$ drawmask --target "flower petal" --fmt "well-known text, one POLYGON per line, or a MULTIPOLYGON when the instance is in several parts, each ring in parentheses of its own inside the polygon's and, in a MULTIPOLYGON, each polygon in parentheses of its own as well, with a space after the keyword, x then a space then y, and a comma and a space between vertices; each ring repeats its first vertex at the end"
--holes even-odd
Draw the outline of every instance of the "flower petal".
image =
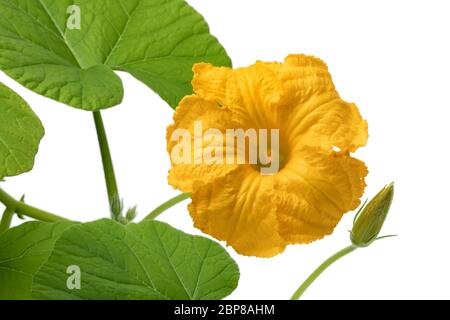
POLYGON ((224 139, 217 141, 213 138, 207 139, 207 130, 213 128, 223 132, 228 128, 233 128, 230 111, 220 107, 217 104, 196 96, 187 96, 180 103, 174 114, 174 124, 168 127, 167 132, 167 147, 172 163, 172 167, 169 173, 169 184, 185 192, 192 192, 193 184, 197 182, 207 183, 219 177, 223 176, 236 169, 237 165, 223 163, 223 157, 221 162, 214 162, 210 163, 204 159, 203 155, 205 151, 215 148, 222 150, 222 154, 226 156, 226 145, 224 139), (179 146, 186 141, 190 147, 185 149, 189 154, 185 161, 181 161, 183 154, 179 155, 179 146), (199 144, 194 142, 196 136, 205 138, 199 144), (183 132, 189 136, 181 138, 183 132))
POLYGON ((291 55, 287 56, 279 71, 279 76, 283 84, 285 91, 289 93, 290 98, 294 100, 295 103, 302 102, 319 93, 335 91, 335 88, 330 74, 329 74, 327 65, 321 60, 312 56, 302 55, 291 55))
POLYGON ((285 247, 285 241, 278 235, 278 221, 275 212, 276 208, 272 204, 270 200, 274 191, 272 177, 262 176, 255 170, 249 166, 241 166, 239 169, 226 176, 216 180, 207 185, 202 185, 194 188, 192 202, 189 206, 189 211, 195 223, 196 227, 220 240, 224 240, 235 249, 238 253, 249 256, 270 257, 282 252, 285 247))
POLYGON ((343 101, 335 89, 326 65, 320 59, 303 55, 287 56, 279 74, 286 90, 291 93, 289 102, 282 111, 280 122, 285 124, 284 129, 293 148, 306 145, 320 147, 324 149, 331 149, 334 145, 344 151, 353 152, 361 146, 366 144, 368 137, 368 127, 367 122, 363 120, 356 105, 343 101))
POLYGON ((305 147, 297 152, 277 177, 276 190, 272 200, 278 207, 277 214, 279 221, 279 232, 284 239, 291 243, 307 243, 321 238, 331 233, 343 214, 358 207, 365 188, 365 183, 364 179, 368 172, 364 163, 351 157, 346 153, 338 153, 322 150, 318 148, 305 147))
POLYGON ((237 118, 244 119, 248 122, 253 123, 256 128, 279 128, 278 117, 278 109, 283 103, 283 91, 282 84, 279 80, 277 70, 281 64, 275 63, 267 63, 259 61, 250 67, 236 69, 234 73, 235 77, 236 85, 239 91, 239 100, 232 104, 230 104, 230 108, 236 113, 237 118))
POLYGON ((236 85, 234 81, 233 70, 227 67, 216 67, 208 63, 198 63, 193 66, 194 77, 192 81, 192 85, 195 93, 202 98, 218 103, 222 105, 229 104, 237 93, 236 85))
POLYGON ((367 143, 368 135, 368 126, 367 121, 363 120, 356 105, 348 103, 329 93, 325 93, 311 98, 298 107, 286 114, 286 130, 291 148, 301 147, 306 145, 320 147, 324 149, 330 149, 335 146, 344 151, 354 152, 360 147, 367 143))
POLYGON ((258 62, 251 66, 234 70, 222 67, 215 67, 211 65, 202 63, 194 65, 194 78, 192 83, 195 93, 204 98, 221 104, 233 111, 234 119, 240 123, 242 128, 273 128, 277 126, 277 111, 276 106, 281 104, 283 96, 283 89, 279 80, 278 70, 281 64, 277 63, 270 63, 258 62))

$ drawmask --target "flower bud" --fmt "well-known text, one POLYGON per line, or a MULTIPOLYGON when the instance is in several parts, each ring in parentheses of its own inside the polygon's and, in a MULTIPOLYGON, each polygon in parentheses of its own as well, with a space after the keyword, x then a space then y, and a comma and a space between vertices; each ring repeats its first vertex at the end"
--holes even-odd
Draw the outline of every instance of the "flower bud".
POLYGON ((127 212, 125 217, 127 221, 127 222, 131 222, 136 218, 137 214, 137 206, 136 206, 129 208, 127 212))
POLYGON ((123 200, 117 197, 113 197, 110 201, 110 208, 111 216, 113 219, 118 221, 122 216, 123 208, 123 200))
POLYGON ((362 206, 355 218, 351 234, 351 240, 353 244, 358 247, 366 247, 376 240, 380 232, 389 211, 393 199, 394 191, 394 182, 385 187, 366 205, 362 206))

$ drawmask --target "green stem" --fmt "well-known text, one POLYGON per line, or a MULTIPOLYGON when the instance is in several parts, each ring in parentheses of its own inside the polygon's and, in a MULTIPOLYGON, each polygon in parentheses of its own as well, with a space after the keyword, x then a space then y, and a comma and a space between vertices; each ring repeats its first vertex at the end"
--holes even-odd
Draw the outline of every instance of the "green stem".
POLYGON ((172 198, 161 205, 155 209, 148 215, 143 219, 145 220, 151 220, 155 219, 161 214, 168 209, 181 202, 191 197, 191 193, 184 193, 172 198))
POLYGON ((322 273, 324 271, 331 265, 336 261, 348 254, 357 249, 356 246, 351 245, 336 253, 332 256, 323 262, 300 286, 291 298, 291 300, 298 300, 302 295, 308 288, 322 273))
POLYGON ((67 221, 69 220, 59 216, 45 211, 31 206, 24 203, 15 199, 7 193, 0 188, 0 202, 4 204, 6 208, 8 208, 14 212, 21 215, 27 216, 36 220, 44 221, 49 222, 63 221, 67 221))
POLYGON ((5 232, 9 229, 12 222, 13 216, 15 211, 9 208, 6 208, 3 214, 2 218, 0 222, 0 235, 5 232))
POLYGON ((113 217, 118 217, 120 214, 121 208, 119 192, 114 170, 111 154, 103 121, 100 111, 97 111, 92 113, 93 115, 100 149, 105 179, 110 207, 113 217))

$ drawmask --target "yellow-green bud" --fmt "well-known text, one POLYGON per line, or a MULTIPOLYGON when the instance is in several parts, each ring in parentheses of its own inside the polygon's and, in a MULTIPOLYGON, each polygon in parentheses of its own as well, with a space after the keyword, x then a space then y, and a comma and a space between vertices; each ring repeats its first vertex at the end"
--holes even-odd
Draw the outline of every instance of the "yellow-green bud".
POLYGON ((366 247, 376 240, 380 232, 390 208, 393 199, 394 191, 394 184, 392 183, 382 189, 367 205, 363 205, 355 218, 351 234, 351 240, 354 245, 360 247, 366 247))

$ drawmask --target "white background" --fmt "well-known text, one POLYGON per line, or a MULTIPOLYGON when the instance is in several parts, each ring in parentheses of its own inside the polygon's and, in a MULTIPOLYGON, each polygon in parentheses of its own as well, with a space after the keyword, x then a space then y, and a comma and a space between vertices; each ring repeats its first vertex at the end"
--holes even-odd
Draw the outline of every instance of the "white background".
MULTIPOLYGON (((383 232, 400 236, 376 242, 369 248, 357 251, 331 267, 304 295, 304 299, 357 299, 450 298, 449 207, 450 190, 449 186, 450 88, 449 1, 376 1, 224 0, 189 0, 191 4, 207 18, 212 31, 226 47, 236 67, 250 65, 256 60, 281 61, 289 53, 313 54, 327 62, 336 85, 343 98, 358 105, 364 117, 369 120, 370 143, 356 154, 369 165, 370 172, 365 197, 371 197, 385 184, 395 180, 396 196, 383 232)), ((88 221, 107 216, 108 208, 97 142, 91 113, 70 108, 32 93, 0 73, 0 81, 14 89, 28 101, 45 125, 46 132, 33 172, 9 179, 3 188, 18 197, 24 192, 29 203, 77 220, 88 221)), ((121 193, 129 206, 139 204, 140 219, 161 202, 179 193, 168 185, 166 179, 169 163, 165 148, 165 127, 171 123, 172 110, 153 92, 126 74, 121 74, 126 92, 123 104, 104 113, 121 193)), ((241 278, 239 288, 229 297, 236 299, 287 299, 315 267, 331 254, 349 243, 347 230, 351 228, 352 212, 344 217, 333 235, 311 245, 290 246, 285 253, 271 259, 244 258, 229 250, 240 266, 241 278)), ((193 226, 184 202, 160 217, 185 232, 200 234, 193 226)))

